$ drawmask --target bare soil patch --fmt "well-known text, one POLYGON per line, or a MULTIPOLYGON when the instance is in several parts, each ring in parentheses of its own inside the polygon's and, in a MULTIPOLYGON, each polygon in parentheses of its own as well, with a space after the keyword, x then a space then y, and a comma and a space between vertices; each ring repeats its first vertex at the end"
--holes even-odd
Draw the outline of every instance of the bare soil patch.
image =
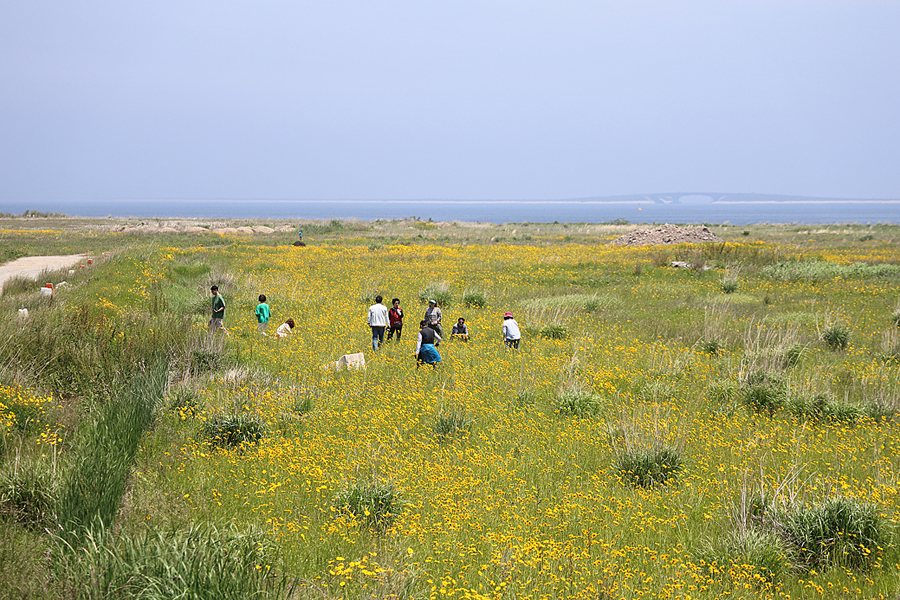
POLYGON ((716 242, 720 243, 726 241, 712 233, 706 226, 694 227, 681 227, 676 225, 667 224, 651 229, 637 229, 613 240, 609 244, 629 246, 662 245, 690 243, 701 243, 716 242))
POLYGON ((0 294, 6 281, 17 276, 21 276, 36 280, 45 271, 51 271, 74 266, 87 259, 87 255, 77 254, 79 255, 49 256, 39 256, 25 257, 0 265, 0 294))

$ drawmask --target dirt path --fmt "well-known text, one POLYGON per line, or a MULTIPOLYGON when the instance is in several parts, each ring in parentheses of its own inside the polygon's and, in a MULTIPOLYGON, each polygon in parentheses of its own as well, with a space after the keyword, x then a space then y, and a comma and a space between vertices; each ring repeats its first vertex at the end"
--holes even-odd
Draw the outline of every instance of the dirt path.
POLYGON ((53 256, 41 256, 25 257, 0 265, 0 293, 2 293, 3 286, 7 280, 17 276, 22 276, 37 280, 41 273, 47 270, 55 270, 74 266, 87 259, 87 255, 77 255, 53 256))

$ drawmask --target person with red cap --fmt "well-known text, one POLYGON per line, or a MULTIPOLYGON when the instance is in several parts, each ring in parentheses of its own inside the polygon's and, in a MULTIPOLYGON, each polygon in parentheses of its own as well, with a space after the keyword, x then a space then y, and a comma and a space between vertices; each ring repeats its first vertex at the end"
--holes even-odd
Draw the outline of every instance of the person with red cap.
POLYGON ((504 318, 502 329, 503 340, 507 347, 514 348, 518 348, 521 336, 520 330, 518 324, 513 317, 512 313, 506 311, 504 318))

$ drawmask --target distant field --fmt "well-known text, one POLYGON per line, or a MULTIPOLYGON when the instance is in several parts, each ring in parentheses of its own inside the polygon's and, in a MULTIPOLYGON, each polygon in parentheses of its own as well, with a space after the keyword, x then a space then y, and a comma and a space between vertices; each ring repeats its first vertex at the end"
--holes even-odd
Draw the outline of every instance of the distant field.
MULTIPOLYGON (((292 247, 295 231, 259 235, 137 231, 138 222, 0 220, 0 253, 109 252, 50 300, 23 284, 0 297, 6 316, 26 306, 28 320, 0 320, 0 427, 4 427, 0 585, 7 597, 101 597, 98 581, 120 582, 107 597, 135 597, 139 579, 127 573, 152 558, 149 548, 173 548, 171 539, 149 543, 147 531, 188 539, 205 553, 208 574, 186 568, 199 597, 225 597, 224 588, 295 598, 890 598, 896 595, 900 554, 895 543, 900 478, 900 226, 710 226, 725 244, 619 247, 606 244, 636 225, 424 223, 415 221, 290 223, 303 227, 305 247, 292 247), (103 408, 139 392, 125 384, 164 372, 165 391, 146 400, 150 425, 133 425, 141 433, 104 531, 71 516, 60 536, 83 551, 60 551, 58 537, 44 532, 72 510, 72 474, 119 450, 103 441, 103 408), (472 339, 443 341, 439 368, 416 368, 412 355, 424 300, 440 291, 446 332, 458 317, 466 317, 472 339), (365 311, 377 295, 399 298, 407 311, 402 340, 373 351, 365 311), (207 334, 209 285, 217 284, 226 302, 226 334, 207 334), (512 311, 524 331, 519 350, 507 349, 500 340, 502 313, 512 311), (28 510, 39 502, 10 492, 18 472, 48 497, 40 515, 28 510), (367 369, 337 372, 325 366, 345 353, 365 352, 367 369), (268 338, 259 335, 253 312, 261 293, 273 309, 268 338), (276 340, 271 332, 290 316, 298 324, 291 337, 276 340), (230 565, 216 548, 240 548, 247 558, 230 565), (209 573, 237 578, 217 588, 209 573)), ((156 549, 154 565, 141 573, 179 571, 178 559, 156 549)), ((218 226, 278 225, 279 222, 229 222, 218 226)))

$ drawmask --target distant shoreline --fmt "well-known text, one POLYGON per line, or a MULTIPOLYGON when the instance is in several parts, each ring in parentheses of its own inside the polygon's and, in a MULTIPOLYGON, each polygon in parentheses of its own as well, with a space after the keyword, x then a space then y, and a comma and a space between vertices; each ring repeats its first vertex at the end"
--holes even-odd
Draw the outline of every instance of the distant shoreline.
POLYGON ((829 224, 844 223, 900 223, 900 199, 856 199, 850 200, 768 196, 695 194, 675 194, 667 196, 589 198, 552 200, 447 200, 433 199, 411 200, 235 200, 130 200, 75 202, 48 201, 42 202, 19 201, 0 205, 0 212, 19 215, 27 210, 80 217, 233 219, 358 220, 367 221, 409 219, 440 222, 531 223, 728 223, 732 224, 775 223, 829 224))

